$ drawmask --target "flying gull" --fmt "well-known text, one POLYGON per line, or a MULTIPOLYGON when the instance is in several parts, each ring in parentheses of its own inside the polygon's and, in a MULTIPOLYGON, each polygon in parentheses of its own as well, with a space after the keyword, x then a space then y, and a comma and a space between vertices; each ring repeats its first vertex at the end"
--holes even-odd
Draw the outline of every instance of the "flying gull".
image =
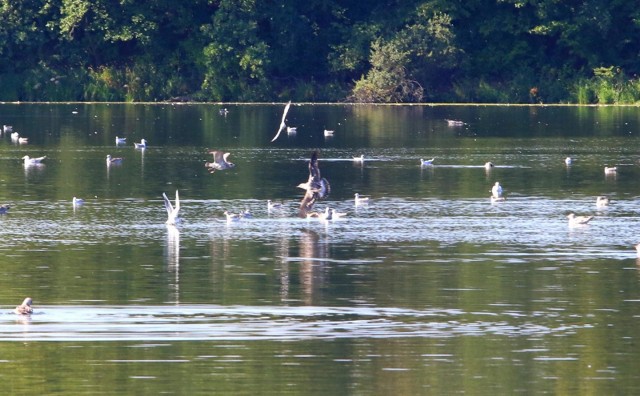
POLYGON ((270 142, 274 142, 279 136, 282 131, 287 128, 286 123, 286 117, 288 112, 291 105, 291 101, 289 101, 286 105, 283 113, 281 122, 278 130, 275 136, 270 142))
POLYGON ((210 173, 214 173, 217 170, 222 170, 229 169, 235 167, 235 163, 228 162, 228 158, 231 153, 225 153, 222 151, 217 150, 213 150, 208 152, 214 156, 214 162, 205 162, 205 167, 209 169, 210 173))

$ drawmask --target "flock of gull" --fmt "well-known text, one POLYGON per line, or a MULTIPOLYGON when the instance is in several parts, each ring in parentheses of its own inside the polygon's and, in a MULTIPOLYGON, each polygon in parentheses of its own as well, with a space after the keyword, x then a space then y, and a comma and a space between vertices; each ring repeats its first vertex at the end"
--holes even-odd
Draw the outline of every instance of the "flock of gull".
MULTIPOLYGON (((299 204, 298 215, 302 218, 330 221, 346 216, 346 213, 341 213, 327 206, 323 211, 313 211, 316 203, 327 198, 331 191, 330 183, 326 178, 322 177, 318 163, 318 150, 312 152, 308 164, 309 175, 307 181, 298 184, 297 188, 304 190, 304 194, 299 204)), ((229 161, 230 153, 218 150, 209 150, 209 154, 213 155, 213 162, 205 162, 205 168, 211 173, 234 168, 235 164, 229 161)), ((164 192, 162 194, 167 215, 166 225, 175 227, 179 222, 180 201, 178 189, 173 204, 164 192)), ((290 100, 285 107, 279 127, 271 142, 275 142, 284 130, 291 134, 296 134, 296 127, 288 126, 286 118, 291 106, 290 100)), ((28 138, 22 137, 10 126, 4 125, 0 133, 10 134, 12 141, 17 144, 28 144, 28 138)), ((567 215, 569 226, 581 226, 590 222, 594 216, 576 216, 573 212, 567 215)), ((501 202, 506 200, 501 184, 497 180, 491 189, 491 202, 501 202)), ((22 304, 16 307, 14 313, 21 315, 28 315, 33 312, 32 299, 27 296, 22 304)), ((253 216, 246 210, 239 213, 224 212, 228 223, 236 222, 253 216)), ((28 156, 22 157, 25 167, 41 165, 47 156, 32 158, 28 156)), ((106 155, 106 166, 117 165, 123 163, 123 158, 106 155)), ((354 193, 354 202, 356 206, 368 204, 370 198, 354 193)), ((609 198, 600 195, 596 200, 597 207, 603 207, 609 205, 609 198)), ((420 159, 420 167, 432 167, 436 158, 426 159, 420 159)), ((282 204, 267 200, 267 207, 269 211, 282 208, 282 204)), ((457 127, 465 125, 464 121, 452 120, 445 120, 450 127, 457 127)), ((143 139, 133 144, 135 148, 144 150, 147 146, 147 141, 143 139)), ((115 141, 117 146, 126 144, 126 138, 116 136, 115 141)), ((605 173, 610 175, 617 172, 617 167, 605 167, 605 173)), ((83 205, 83 200, 73 196, 73 206, 83 205)), ((1 205, 0 210, 0 215, 8 213, 9 205, 1 205)), ((353 158, 354 162, 365 163, 364 154, 353 158)), ((492 162, 486 162, 483 167, 488 171, 495 166, 492 162)), ((333 136, 334 130, 324 130, 324 137, 333 136)), ((569 167, 572 163, 572 159, 568 156, 564 162, 569 167)), ((220 114, 226 116, 228 109, 221 109, 220 114)), ((640 242, 635 248, 640 256, 640 242)))

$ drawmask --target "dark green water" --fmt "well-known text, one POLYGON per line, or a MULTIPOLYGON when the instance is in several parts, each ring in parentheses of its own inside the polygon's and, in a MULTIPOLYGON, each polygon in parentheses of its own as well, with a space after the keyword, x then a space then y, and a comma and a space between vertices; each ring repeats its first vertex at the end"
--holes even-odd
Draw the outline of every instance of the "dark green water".
POLYGON ((231 106, 225 117, 215 105, 46 105, 0 104, 0 124, 10 124, 30 143, 19 145, 6 135, 0 140, 0 202, 12 207, 0 220, 0 381, 6 394, 275 394, 279 395, 394 394, 633 394, 639 391, 637 330, 640 313, 640 278, 634 246, 638 241, 640 112, 637 108, 593 107, 330 106, 314 105, 292 106, 287 120, 299 130, 269 143, 279 125, 283 104, 231 106), (313 149, 319 149, 322 175, 331 181, 332 194, 315 209, 334 208, 348 216, 329 222, 297 218, 297 207, 303 192, 295 186, 308 178, 307 160, 313 149), (208 149, 226 150, 237 167, 210 175, 204 167, 208 149), (172 198, 180 190, 182 222, 176 228, 166 226, 162 192, 172 198), (11 310, 27 296, 34 298, 34 315, 18 317, 11 310), (596 216, 587 226, 569 227, 567 213, 596 216), (491 203, 489 190, 497 180, 504 186, 506 202, 491 203), (251 218, 227 224, 223 212, 252 211, 251 218), (47 156, 42 166, 23 166, 22 156, 47 156), (354 206, 355 192, 371 197, 368 205, 354 206), (123 164, 106 167, 105 155, 123 158, 123 164), (595 197, 609 195, 612 204, 598 209, 595 197), (282 209, 268 211, 268 198, 285 204, 282 209), (132 148, 143 137, 150 143, 145 151, 132 148), (466 125, 451 128, 444 119, 461 119, 466 125), (73 196, 85 199, 84 206, 72 207, 73 196), (115 136, 127 137, 127 145, 115 146, 115 136), (618 166, 617 174, 604 174, 604 166, 618 166), (420 166, 420 159, 434 158, 434 166, 420 166), (334 137, 324 138, 323 129, 335 130, 334 137), (570 167, 563 162, 568 155, 575 159, 570 167), (483 166, 488 160, 496 165, 488 171, 483 166), (352 160, 364 153, 363 164, 352 160))

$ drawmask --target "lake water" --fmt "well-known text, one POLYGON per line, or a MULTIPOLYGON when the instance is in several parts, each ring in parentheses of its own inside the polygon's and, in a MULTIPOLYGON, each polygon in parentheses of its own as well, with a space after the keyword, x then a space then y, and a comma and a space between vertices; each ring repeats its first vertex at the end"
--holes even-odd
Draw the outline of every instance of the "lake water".
POLYGON ((634 245, 639 242, 638 219, 640 212, 640 111, 634 107, 389 106, 292 105, 287 122, 298 130, 271 143, 285 105, 230 105, 224 116, 219 105, 1 104, 0 121, 29 139, 29 144, 16 144, 7 134, 0 139, 0 203, 12 206, 0 219, 0 388, 7 394, 244 394, 248 395, 637 394, 640 388, 637 360, 640 355, 640 274, 634 245), (319 149, 320 169, 331 184, 331 196, 315 205, 318 212, 328 206, 348 215, 330 222, 298 218, 296 210, 304 192, 295 186, 307 180, 310 153, 319 149), (228 151, 235 168, 210 174, 204 167, 209 148, 228 151), (162 192, 172 198, 180 191, 182 223, 167 227, 162 192), (27 296, 33 297, 35 313, 20 318, 11 310, 27 296), (566 217, 571 212, 595 217, 588 225, 570 227, 566 217), (223 211, 236 213, 249 209, 253 217, 228 224, 223 211), (491 203, 490 189, 499 180, 507 200, 491 203), (47 156, 42 166, 23 166, 22 156, 47 156), (367 205, 355 206, 354 193, 371 197, 367 205), (611 198, 609 207, 595 207, 599 194, 611 198), (107 155, 124 158, 121 165, 106 166, 107 155), (268 211, 266 200, 282 202, 283 208, 268 211), (144 151, 132 148, 143 137, 150 143, 144 151), (84 205, 73 208, 73 196, 85 199, 84 205), (463 120, 463 126, 449 126, 445 119, 463 120), (127 145, 115 145, 115 136, 127 137, 127 145), (434 158, 433 166, 420 166, 420 159, 434 158), (616 174, 605 174, 604 166, 618 166, 616 174), (324 129, 336 130, 333 137, 324 137, 324 129), (364 164, 352 159, 364 154, 364 164))

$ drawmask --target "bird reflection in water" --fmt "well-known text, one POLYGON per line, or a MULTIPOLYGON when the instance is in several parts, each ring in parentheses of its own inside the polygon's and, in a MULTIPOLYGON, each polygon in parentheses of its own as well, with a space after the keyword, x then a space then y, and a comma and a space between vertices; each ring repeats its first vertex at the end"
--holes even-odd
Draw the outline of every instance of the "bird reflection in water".
MULTIPOLYGON (((282 264, 280 277, 281 281, 281 298, 285 300, 289 299, 289 294, 291 278, 291 272, 289 263, 299 261, 300 263, 299 277, 303 295, 302 299, 306 305, 313 305, 315 298, 323 286, 325 279, 327 263, 327 259, 329 255, 329 246, 325 237, 315 231, 307 229, 303 229, 299 236, 299 257, 287 257, 284 253, 282 256, 282 264)), ((285 248, 283 243, 281 249, 285 248)))
POLYGON ((167 232, 166 236, 165 255, 166 264, 168 272, 173 272, 175 276, 173 287, 175 295, 175 303, 179 305, 179 279, 180 243, 180 232, 176 226, 167 224, 166 226, 167 232))

